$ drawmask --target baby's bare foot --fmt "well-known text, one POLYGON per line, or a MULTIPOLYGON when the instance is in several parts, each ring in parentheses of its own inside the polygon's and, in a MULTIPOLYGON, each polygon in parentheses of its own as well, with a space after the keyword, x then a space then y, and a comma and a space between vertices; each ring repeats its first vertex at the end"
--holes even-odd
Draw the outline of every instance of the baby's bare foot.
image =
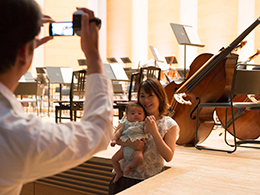
POLYGON ((116 183, 123 175, 123 173, 121 172, 119 173, 117 173, 113 181, 113 183, 116 183))

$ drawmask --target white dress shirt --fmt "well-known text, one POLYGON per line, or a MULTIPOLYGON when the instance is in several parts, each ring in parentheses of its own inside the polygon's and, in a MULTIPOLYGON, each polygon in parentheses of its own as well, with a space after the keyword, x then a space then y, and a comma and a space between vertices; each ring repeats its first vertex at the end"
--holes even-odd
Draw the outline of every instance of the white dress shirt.
POLYGON ((0 82, 0 195, 19 195, 23 184, 41 178, 53 175, 76 166, 84 162, 90 158, 96 153, 107 148, 112 136, 113 104, 113 93, 111 80, 104 76, 99 74, 92 74, 87 77, 86 84, 86 90, 83 116, 81 122, 71 122, 59 125, 54 123, 45 122, 34 115, 28 115, 24 112, 23 108, 12 92, 0 82))

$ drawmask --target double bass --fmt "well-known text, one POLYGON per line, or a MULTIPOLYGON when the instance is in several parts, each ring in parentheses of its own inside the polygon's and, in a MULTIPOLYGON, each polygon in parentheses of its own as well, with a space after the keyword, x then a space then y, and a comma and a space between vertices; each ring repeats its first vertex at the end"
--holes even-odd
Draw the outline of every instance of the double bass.
MULTIPOLYGON (((202 54, 195 58, 195 59, 190 66, 190 71, 188 77, 181 84, 177 84, 173 81, 165 87, 165 89, 170 105, 169 112, 180 127, 180 135, 177 144, 184 145, 192 143, 193 144, 195 140, 196 126, 196 111, 198 103, 213 102, 217 102, 221 96, 222 98, 226 85, 226 79, 227 75, 225 71, 227 62, 231 62, 231 66, 235 67, 238 57, 236 54, 231 54, 231 51, 255 28, 260 22, 260 18, 259 18, 252 24, 228 46, 220 50, 220 52, 214 55, 208 53, 202 54)), ((215 123, 213 117, 214 108, 204 108, 199 110, 200 116, 200 122, 198 126, 199 132, 197 138, 198 143, 203 142, 209 135, 215 123)))
MULTIPOLYGON (((238 138, 241 140, 253 139, 257 139, 260 135, 260 111, 246 110, 246 108, 233 108, 235 118, 236 136, 238 138)), ((229 133, 233 135, 233 126, 231 118, 231 111, 230 107, 227 111, 227 124, 228 125, 224 126, 225 122, 226 109, 224 108, 217 108, 216 110, 216 114, 219 120, 223 126, 227 129, 229 133)), ((255 102, 260 99, 260 95, 253 95, 249 96, 245 95, 237 95, 233 98, 233 102, 255 102)), ((250 62, 253 59, 260 54, 260 49, 257 49, 257 52, 251 56, 245 61, 241 64, 243 64, 250 62)))

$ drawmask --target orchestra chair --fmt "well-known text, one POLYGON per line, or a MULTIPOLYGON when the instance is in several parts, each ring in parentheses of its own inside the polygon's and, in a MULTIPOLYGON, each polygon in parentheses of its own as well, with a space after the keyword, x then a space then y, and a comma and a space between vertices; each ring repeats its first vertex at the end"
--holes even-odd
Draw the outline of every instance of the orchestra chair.
MULTIPOLYGON (((260 111, 260 104, 252 102, 232 102, 233 98, 237 95, 241 95, 260 94, 260 70, 251 70, 247 67, 253 65, 247 64, 237 64, 235 68, 231 87, 229 100, 227 102, 201 103, 197 106, 196 128, 195 143, 195 147, 200 150, 204 149, 205 150, 209 150, 225 152, 231 153, 236 151, 237 146, 242 146, 242 144, 246 144, 259 143, 259 141, 255 140, 237 140, 236 136, 235 121, 236 117, 233 108, 246 108, 247 110, 251 110, 260 111), (203 122, 203 116, 199 116, 199 112, 202 108, 206 108, 211 107, 218 108, 216 107, 226 108, 225 120, 224 129, 224 140, 226 144, 232 148, 232 150, 228 150, 212 148, 202 146, 199 140, 198 136, 200 132, 198 130, 198 124, 203 122), (226 127, 227 125, 227 111, 229 107, 231 111, 232 122, 233 128, 233 138, 234 140, 232 144, 228 143, 227 136, 228 131, 226 127), (245 69, 241 69, 241 67, 245 66, 245 69)), ((260 66, 255 64, 252 66, 260 66)), ((247 147, 246 145, 242 147, 247 147)), ((250 121, 247 122, 250 123, 250 121)), ((253 147, 256 148, 258 147, 253 147)))
MULTIPOLYGON (((38 73, 37 71, 37 78, 35 79, 38 83, 39 84, 42 91, 41 96, 41 100, 40 113, 43 113, 42 108, 44 103, 49 103, 48 93, 49 93, 48 89, 49 81, 46 73, 38 73)), ((46 107, 45 105, 44 107, 46 107)))
MULTIPOLYGON (((128 101, 131 101, 132 99, 133 94, 136 94, 139 84, 144 80, 146 80, 148 78, 155 78, 159 80, 160 80, 161 74, 161 69, 159 67, 151 66, 147 66, 149 67, 144 67, 140 68, 140 71, 136 73, 133 73, 131 76, 130 84, 129 88, 128 97, 128 101)), ((135 101, 137 98, 136 96, 135 101)))
POLYGON ((61 123, 62 118, 63 119, 68 119, 72 121, 76 121, 77 119, 82 117, 77 115, 78 111, 83 111, 83 107, 85 96, 85 92, 86 74, 86 70, 79 70, 77 71, 73 71, 72 75, 72 79, 70 87, 70 91, 69 100, 61 100, 54 102, 60 104, 56 106, 55 107, 55 119, 56 123, 61 123), (64 114, 63 115, 63 111, 69 111, 69 116, 64 114))
POLYGON ((120 100, 124 99, 125 92, 121 83, 117 82, 113 82, 113 87, 114 101, 118 101, 116 100, 122 101, 120 100))
MULTIPOLYGON (((140 72, 135 72, 137 73, 132 73, 130 81, 130 83, 128 91, 128 101, 131 101, 132 99, 132 97, 135 92, 136 95, 138 87, 140 83, 140 72)), ((136 96, 135 99, 136 101, 136 96)))

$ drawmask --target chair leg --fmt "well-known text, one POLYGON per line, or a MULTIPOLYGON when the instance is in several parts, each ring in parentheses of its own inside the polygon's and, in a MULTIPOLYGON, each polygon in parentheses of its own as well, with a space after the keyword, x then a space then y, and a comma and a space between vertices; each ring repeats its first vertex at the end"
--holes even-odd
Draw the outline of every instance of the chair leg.
POLYGON ((233 108, 231 105, 231 110, 232 120, 231 118, 233 127, 233 132, 234 144, 229 144, 227 140, 227 125, 228 121, 227 120, 227 116, 228 108, 226 108, 225 121, 225 128, 224 137, 225 143, 231 147, 234 147, 234 149, 228 153, 230 153, 235 152, 237 148, 236 139, 235 126, 234 115, 233 108))
POLYGON ((58 123, 58 109, 56 105, 55 110, 55 122, 58 123))
POLYGON ((258 140, 241 140, 236 142, 238 147, 242 147, 251 148, 260 149, 260 147, 253 146, 243 145, 240 144, 260 144, 260 141, 258 140))
POLYGON ((74 110, 74 121, 78 120, 77 119, 77 110, 74 110))
POLYGON ((198 150, 202 149, 197 145, 198 141, 197 139, 198 129, 198 118, 199 114, 198 109, 200 108, 197 108, 196 119, 196 128, 195 141, 195 148, 200 149, 198 150))
MULTIPOLYGON (((199 105, 197 109, 196 125, 195 143, 195 148, 199 149, 200 150, 208 150, 215 151, 224 152, 231 153, 235 152, 237 147, 236 145, 236 141, 235 134, 234 135, 234 143, 233 147, 231 144, 230 146, 235 148, 232 150, 226 150, 211 148, 209 148, 201 146, 198 145, 198 130, 199 114, 199 107, 200 109, 199 105)), ((227 131, 225 128, 225 138, 223 139, 226 139, 226 131, 227 131)), ((226 112, 227 114, 227 111, 226 112)), ((233 125, 234 127, 234 124, 233 125)))
POLYGON ((73 121, 73 112, 71 108, 70 109, 70 121, 73 121))

